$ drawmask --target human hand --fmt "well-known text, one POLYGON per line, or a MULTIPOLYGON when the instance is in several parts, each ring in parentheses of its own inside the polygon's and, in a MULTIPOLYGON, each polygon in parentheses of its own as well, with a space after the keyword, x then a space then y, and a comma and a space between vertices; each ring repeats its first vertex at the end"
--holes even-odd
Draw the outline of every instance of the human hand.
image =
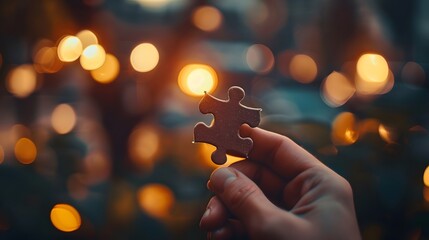
POLYGON ((216 170, 212 174, 208 183, 208 188, 216 194, 209 202, 200 223, 200 227, 208 232, 208 238, 215 239, 247 238, 254 239, 360 239, 360 235, 354 209, 353 196, 351 186, 346 180, 323 164, 312 155, 288 138, 259 128, 253 128, 245 125, 240 129, 242 136, 250 136, 254 142, 253 148, 248 159, 216 170))

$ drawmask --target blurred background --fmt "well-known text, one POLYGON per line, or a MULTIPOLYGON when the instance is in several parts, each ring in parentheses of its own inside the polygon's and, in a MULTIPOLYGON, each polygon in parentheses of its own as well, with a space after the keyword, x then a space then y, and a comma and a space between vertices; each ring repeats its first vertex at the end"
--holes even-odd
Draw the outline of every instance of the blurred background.
MULTIPOLYGON (((289 136, 347 179, 353 187, 358 219, 363 239, 429 239, 429 86, 427 73, 429 69, 429 2, 424 0, 249 0, 243 1, 211 0, 56 0, 0 1, 0 239, 204 239, 206 234, 197 227, 211 193, 206 188, 206 182, 215 165, 209 161, 213 146, 193 143, 193 127, 199 120, 209 124, 213 117, 198 112, 198 104, 205 90, 225 100, 229 86, 238 85, 246 90, 244 105, 263 108, 261 127, 289 136)), ((228 164, 241 159, 228 156, 228 164)))

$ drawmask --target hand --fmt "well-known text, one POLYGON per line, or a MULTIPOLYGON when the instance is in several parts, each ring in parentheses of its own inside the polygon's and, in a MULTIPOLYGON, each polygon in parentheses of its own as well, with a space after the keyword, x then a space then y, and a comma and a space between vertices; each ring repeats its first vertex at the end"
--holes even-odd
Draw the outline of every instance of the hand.
POLYGON ((259 128, 254 128, 244 125, 241 129, 241 135, 252 137, 254 144, 248 159, 234 164, 228 167, 219 168, 213 172, 208 183, 208 188, 216 194, 209 202, 206 210, 200 222, 200 227, 208 232, 208 237, 214 239, 248 238, 253 239, 361 239, 355 214, 351 185, 343 178, 330 169, 305 150, 288 138, 259 128))

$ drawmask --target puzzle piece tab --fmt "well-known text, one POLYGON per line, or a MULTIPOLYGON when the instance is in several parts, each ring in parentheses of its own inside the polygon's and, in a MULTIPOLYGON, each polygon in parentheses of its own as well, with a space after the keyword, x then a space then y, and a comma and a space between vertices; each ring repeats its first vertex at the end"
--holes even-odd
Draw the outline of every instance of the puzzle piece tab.
POLYGON ((245 95, 245 93, 243 89, 237 86, 234 86, 228 89, 228 100, 222 100, 214 97, 207 93, 205 95, 202 99, 199 105, 200 112, 204 114, 210 113, 214 115, 214 120, 211 126, 208 126, 201 122, 196 124, 194 128, 194 142, 202 142, 214 145, 217 149, 212 153, 211 158, 213 162, 219 165, 223 164, 227 161, 226 154, 228 154, 243 157, 247 157, 253 145, 253 142, 251 138, 242 138, 239 134, 239 129, 242 124, 247 124, 252 127, 258 126, 260 122, 260 113, 262 109, 258 108, 252 108, 242 105, 241 102, 245 95))

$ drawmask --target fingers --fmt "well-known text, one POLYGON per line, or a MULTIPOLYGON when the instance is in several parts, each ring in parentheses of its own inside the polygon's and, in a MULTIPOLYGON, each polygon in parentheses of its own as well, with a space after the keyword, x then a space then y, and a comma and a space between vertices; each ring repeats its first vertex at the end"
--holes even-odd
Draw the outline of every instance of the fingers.
POLYGON ((217 198, 219 197, 213 196, 210 200, 207 206, 206 210, 203 215, 200 222, 200 228, 207 231, 213 231, 222 228, 227 222, 229 215, 228 211, 221 201, 217 198))
POLYGON ((278 206, 290 208, 284 204, 283 199, 283 194, 286 183, 283 178, 279 176, 270 169, 260 164, 253 161, 241 161, 231 164, 230 166, 240 171, 257 184, 262 191, 269 200, 278 206))
POLYGON ((213 172, 210 178, 210 189, 215 192, 217 196, 231 213, 239 220, 241 221, 246 228, 251 229, 258 226, 263 218, 264 220, 269 214, 277 209, 266 197, 256 184, 242 173, 233 168, 226 167, 224 168, 219 168, 213 172))
POLYGON ((252 128, 247 125, 243 125, 240 129, 240 134, 244 137, 250 137, 253 141, 253 147, 249 155, 249 159, 265 164, 275 172, 286 179, 290 180, 305 170, 315 166, 324 165, 312 155, 290 139, 284 136, 258 128, 252 128))

